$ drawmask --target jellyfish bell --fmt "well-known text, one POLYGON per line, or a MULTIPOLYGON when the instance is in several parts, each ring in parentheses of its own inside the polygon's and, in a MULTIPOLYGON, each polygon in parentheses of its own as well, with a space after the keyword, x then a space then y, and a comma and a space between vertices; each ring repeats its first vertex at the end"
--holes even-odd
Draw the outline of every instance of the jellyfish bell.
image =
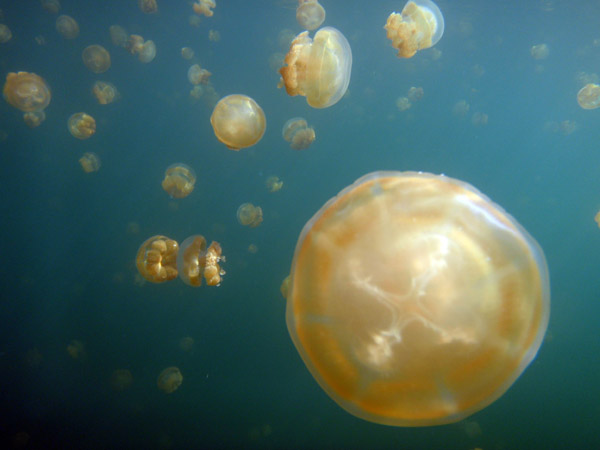
POLYGON ((7 75, 3 90, 3 95, 6 101, 12 106, 24 112, 30 112, 44 110, 48 105, 51 98, 51 93, 49 88, 44 79, 35 73, 21 72, 15 73, 10 71, 7 75))
POLYGON ((138 60, 143 63, 149 63, 155 58, 156 54, 156 48, 155 43, 151 40, 146 40, 143 44, 138 54, 138 60))
POLYGON ((305 119, 301 118, 291 118, 284 125, 282 132, 284 139, 289 142, 292 149, 301 150, 308 148, 317 137, 313 128, 309 127, 305 119))
POLYGON ((419 50, 429 48, 435 45, 442 37, 444 30, 444 21, 443 16, 437 5, 430 0, 410 0, 406 4, 400 14, 394 12, 390 14, 384 27, 387 32, 387 36, 392 42, 392 46, 398 50, 398 57, 409 58, 413 56, 419 50))
POLYGON ((214 240, 207 249, 206 239, 201 235, 195 235, 187 238, 182 243, 177 258, 177 265, 179 272, 179 276, 184 283, 194 287, 198 287, 202 285, 202 279, 204 278, 208 286, 219 286, 225 272, 220 266, 219 262, 225 260, 220 244, 214 240))
POLYGON ((68 128, 70 133, 75 137, 83 140, 88 138, 95 134, 96 128, 96 124, 95 119, 91 116, 83 112, 79 112, 70 116, 68 120, 68 128))
POLYGON ((245 95, 234 94, 222 98, 215 106, 210 120, 216 137, 230 149, 236 151, 256 144, 263 137, 266 127, 266 119, 262 108, 251 98, 245 95))
POLYGON ((100 104, 104 105, 112 103, 120 99, 120 94, 118 90, 112 83, 104 81, 96 81, 92 88, 92 93, 100 104))
POLYGON ((592 83, 587 83, 584 87, 580 89, 577 95, 577 100, 580 107, 584 109, 597 109, 600 105, 600 85, 592 83))
POLYGON ((168 394, 172 393, 178 389, 182 383, 183 377, 178 367, 168 367, 162 371, 159 375, 157 379, 157 384, 158 388, 168 394))
POLYGON ((158 8, 156 0, 138 0, 138 5, 141 11, 147 14, 152 14, 157 13, 158 9, 158 8))
POLYGON ((62 15, 57 18, 55 26, 58 32, 66 39, 72 39, 76 38, 79 34, 79 26, 75 19, 70 16, 66 15, 62 15))
POLYGON ((90 45, 83 50, 82 54, 82 58, 85 65, 89 70, 95 73, 101 73, 105 72, 110 68, 111 62, 110 55, 108 51, 103 47, 99 45, 90 45))
POLYGON ((349 43, 341 32, 331 27, 324 27, 317 31, 313 39, 310 38, 307 31, 301 33, 293 40, 289 51, 285 58, 285 66, 280 69, 281 78, 280 87, 285 86, 288 95, 293 96, 300 95, 305 96, 308 104, 315 108, 325 108, 333 105, 339 101, 346 91, 350 80, 352 61, 352 55, 349 43))
POLYGON ((108 28, 112 44, 119 47, 126 47, 129 37, 126 31, 122 26, 116 25, 112 25, 108 28))
POLYGON ((255 206, 250 203, 245 203, 239 206, 236 214, 238 221, 241 225, 251 227, 249 228, 254 228, 260 225, 263 221, 263 217, 262 208, 259 206, 255 206))
POLYGON ((430 426, 458 421, 491 404, 509 388, 534 358, 543 340, 550 314, 550 290, 548 270, 542 249, 518 222, 476 189, 462 181, 420 172, 374 172, 363 177, 331 199, 307 222, 298 239, 291 268, 291 283, 287 297, 286 320, 290 335, 307 368, 326 393, 349 413, 368 421, 395 426, 430 426))
POLYGON ((9 27, 4 24, 0 24, 0 43, 5 43, 11 40, 12 37, 12 33, 9 27))
POLYGON ((194 189, 194 187, 196 180, 196 175, 192 168, 182 163, 175 163, 168 167, 165 173, 165 176, 162 182, 162 188, 173 198, 184 198, 191 194, 194 189))
POLYGON ((162 283, 176 278, 178 274, 177 269, 177 255, 179 250, 179 246, 177 242, 165 236, 157 235, 146 240, 140 247, 136 256, 136 266, 140 275, 147 280, 156 283, 162 283))
POLYGON ((306 30, 312 30, 316 29, 324 22, 326 14, 324 8, 319 4, 318 0, 299 0, 299 4, 296 10, 296 18, 298 23, 306 30))
POLYGON ((212 10, 217 6, 214 0, 196 0, 196 3, 193 4, 193 10, 198 16, 203 15, 207 17, 212 17, 214 13, 212 10))
POLYGON ((37 111, 27 112, 22 116, 26 125, 30 128, 36 128, 44 122, 46 118, 46 113, 42 110, 37 111))

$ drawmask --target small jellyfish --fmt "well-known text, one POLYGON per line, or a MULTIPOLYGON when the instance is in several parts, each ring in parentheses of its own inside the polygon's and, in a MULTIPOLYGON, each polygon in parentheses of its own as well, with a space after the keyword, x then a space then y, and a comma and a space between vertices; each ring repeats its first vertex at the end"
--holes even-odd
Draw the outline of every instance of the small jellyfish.
POLYGON ((46 45, 46 40, 44 36, 42 35, 38 35, 34 38, 36 42, 36 44, 37 44, 41 46, 46 45))
POLYGON ((600 229, 600 211, 598 211, 594 218, 594 219, 600 229))
POLYGON ((213 30, 209 30, 209 41, 214 42, 218 42, 221 40, 221 36, 219 32, 220 31, 213 30))
POLYGON ((258 247, 257 245, 252 243, 252 244, 249 245, 247 249, 249 253, 254 254, 256 254, 258 251, 258 247))
POLYGON ((66 15, 62 15, 57 18, 56 23, 56 28, 59 33, 66 39, 73 39, 77 37, 79 33, 79 26, 77 22, 70 16, 66 15))
POLYGON ((190 95, 193 99, 198 100, 204 95, 205 88, 201 85, 195 85, 190 91, 190 95))
POLYGON ((138 54, 138 60, 143 63, 147 63, 152 62, 156 55, 156 48, 155 43, 151 40, 146 40, 143 45, 141 49, 138 54))
POLYGON ((465 100, 459 100, 453 107, 452 111, 453 115, 460 117, 464 117, 469 111, 470 107, 469 103, 465 100))
POLYGON ((0 24, 0 43, 5 43, 11 40, 12 36, 12 32, 8 26, 4 24, 0 24))
POLYGON ((263 215, 262 208, 254 205, 250 203, 244 203, 238 207, 237 213, 237 217, 238 221, 241 225, 246 226, 253 228, 257 227, 262 223, 263 219, 263 215))
POLYGON ((444 20, 441 12, 435 3, 429 0, 410 0, 404 7, 400 14, 394 12, 390 14, 384 27, 387 32, 387 38, 392 41, 392 46, 398 50, 398 57, 409 58, 415 55, 418 50, 429 48, 433 46, 439 41, 443 34, 444 30, 444 20))
POLYGON ((179 347, 182 351, 186 352, 190 352, 193 351, 195 343, 193 338, 189 336, 187 336, 180 339, 179 343, 179 347))
POLYGON ((165 173, 165 176, 162 182, 162 188, 173 198, 184 198, 191 194, 194 189, 194 187, 196 180, 196 175, 192 168, 182 163, 175 163, 168 167, 165 173))
POLYGON ((217 6, 214 0, 197 0, 197 2, 193 4, 193 10, 198 16, 203 15, 207 17, 212 17, 214 13, 212 10, 217 6))
POLYGON ((110 379, 110 384, 113 390, 118 391, 122 391, 130 387, 133 381, 132 373, 127 369, 117 369, 112 372, 110 379))
POLYGON ((6 101, 12 106, 24 112, 38 111, 46 108, 50 102, 51 96, 50 89, 44 80, 37 74, 25 72, 20 72, 16 73, 12 72, 7 74, 6 81, 3 90, 3 94, 6 101))
POLYGON ((126 47, 129 37, 126 31, 122 26, 116 25, 112 25, 108 28, 112 44, 119 47, 126 47))
POLYGON ((147 14, 153 14, 157 12, 158 8, 156 0, 138 0, 138 5, 141 11, 147 14))
POLYGON ((537 60, 541 60, 546 59, 549 55, 549 47, 545 44, 536 44, 538 45, 533 45, 530 50, 530 53, 533 58, 537 60))
POLYGON ((92 93, 96 98, 99 104, 105 105, 112 103, 116 101, 120 98, 120 94, 116 87, 112 83, 104 81, 96 81, 92 88, 92 93))
POLYGON ((168 394, 173 393, 182 383, 183 378, 179 368, 175 367, 168 367, 162 371, 159 375, 157 380, 157 384, 158 388, 168 394))
POLYGON ((105 72, 110 68, 111 62, 110 55, 108 51, 103 47, 99 45, 90 45, 83 50, 82 54, 82 58, 85 65, 89 70, 95 73, 101 73, 105 72))
POLYGON ((191 26, 196 27, 196 28, 200 26, 201 22, 201 18, 197 15, 193 14, 188 17, 188 21, 191 26))
POLYGON ((301 150, 308 148, 316 138, 315 132, 313 128, 309 127, 305 119, 296 117, 288 120, 284 125, 282 130, 282 134, 285 140, 289 142, 292 149, 301 150))
POLYGON ((225 261, 220 244, 214 240, 207 249, 206 240, 202 235, 195 235, 187 238, 182 242, 180 250, 177 257, 177 265, 179 272, 179 276, 183 282, 191 286, 196 287, 201 286, 203 276, 208 286, 219 286, 225 273, 218 263, 221 261, 225 261))
POLYGON ((41 0, 41 4, 42 8, 51 13, 56 14, 57 14, 60 9, 60 4, 58 0, 41 0))
POLYGON ((154 283, 162 283, 176 278, 178 274, 177 269, 177 257, 179 246, 177 242, 165 236, 157 235, 146 240, 140 247, 136 256, 136 266, 139 272, 145 279, 154 283))
POLYGON ((285 66, 280 69, 281 79, 279 87, 285 86, 286 92, 291 96, 301 95, 306 97, 307 103, 314 108, 325 108, 333 105, 339 101, 346 91, 350 80, 352 61, 352 55, 349 43, 341 32, 331 27, 324 27, 317 32, 312 40, 306 31, 299 34, 293 41, 289 51, 285 58, 285 66))
POLYGON ((181 50, 181 56, 185 59, 189 60, 189 59, 193 58, 194 54, 194 50, 189 47, 183 47, 181 50))
POLYGON ((282 187, 284 182, 280 180, 278 176, 270 176, 266 179, 265 184, 266 188, 271 192, 275 192, 279 191, 282 187))
POLYGON ((415 102, 423 98, 424 94, 424 91, 422 87, 414 87, 414 86, 408 89, 407 96, 410 101, 415 102))
POLYGON ((87 152, 78 160, 84 172, 87 173, 97 172, 101 168, 101 163, 100 159, 96 153, 92 152, 87 152))
POLYGON ((82 140, 87 139, 95 133, 96 129, 96 124, 95 119, 91 116, 83 112, 79 112, 70 116, 68 120, 68 128, 71 134, 75 137, 82 140))
POLYGON ((46 118, 46 113, 42 110, 37 111, 27 112, 22 116, 26 125, 30 128, 36 128, 44 122, 46 118))
POLYGON ((408 97, 399 97, 396 101, 396 105, 399 110, 401 111, 405 111, 411 108, 412 104, 409 99, 408 97))
POLYGON ((600 105, 600 86, 597 84, 589 83, 579 90, 577 96, 577 100, 580 107, 584 109, 597 109, 600 105))
POLYGON ((484 126, 488 124, 488 120, 489 118, 487 114, 485 113, 480 112, 476 112, 471 116, 471 121, 472 125, 477 126, 484 126))
POLYGON ((70 356, 74 359, 85 359, 86 355, 85 345, 82 341, 74 339, 70 342, 67 347, 67 351, 70 356))
POLYGON ((187 76, 190 83, 194 85, 202 84, 206 84, 209 82, 209 78, 212 74, 207 70, 202 68, 197 64, 193 64, 188 70, 187 76))
POLYGON ((230 149, 236 151, 256 144, 262 137, 266 128, 266 119, 262 108, 251 98, 245 95, 238 94, 234 94, 222 98, 216 105, 211 116, 210 120, 216 137, 230 149))
POLYGON ((299 0, 299 4, 296 10, 296 19, 300 26, 307 30, 315 30, 324 22, 326 14, 324 8, 319 4, 318 0, 299 0))

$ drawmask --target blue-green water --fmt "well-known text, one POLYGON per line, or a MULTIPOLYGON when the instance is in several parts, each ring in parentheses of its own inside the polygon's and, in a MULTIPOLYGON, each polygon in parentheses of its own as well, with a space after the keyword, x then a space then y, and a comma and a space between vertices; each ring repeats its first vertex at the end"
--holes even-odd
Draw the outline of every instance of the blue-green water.
POLYGON ((82 31, 75 40, 65 40, 55 31, 55 17, 33 0, 3 1, 0 7, 14 38, 0 47, 0 74, 26 70, 41 75, 51 87, 52 97, 44 124, 32 130, 23 123, 21 111, 0 102, 0 241, 2 292, 0 305, 0 446, 36 448, 194 448, 265 447, 269 448, 550 449, 598 447, 600 343, 597 330, 600 258, 600 230, 593 219, 600 206, 599 111, 580 109, 576 100, 583 73, 600 72, 598 1, 438 1, 447 28, 435 50, 423 50, 410 60, 397 59, 383 29, 388 13, 402 9, 402 2, 324 0, 326 24, 342 31, 352 46, 353 64, 348 94, 337 104, 324 110, 311 109, 302 97, 290 98, 277 85, 280 75, 268 65, 271 54, 287 52, 278 42, 282 29, 298 33, 294 1, 218 1, 213 18, 202 18, 198 27, 190 26, 191 1, 159 0, 159 14, 143 15, 135 1, 61 1, 61 13, 75 17, 82 31), (280 283, 288 273, 297 237, 304 224, 326 201, 363 174, 376 170, 416 170, 440 173, 469 182, 507 210, 537 239, 547 255, 552 287, 552 311, 547 337, 536 359, 502 398, 464 422, 439 427, 395 428, 364 422, 343 411, 320 389, 302 363, 288 335, 280 283), (224 281, 220 287, 192 289, 177 280, 161 285, 136 283, 135 255, 141 242, 161 233, 179 241, 198 232, 221 243, 226 257, 224 281), (268 129, 258 145, 234 153, 216 140, 209 119, 213 106, 190 99, 187 69, 195 61, 212 72, 211 83, 220 96, 241 92, 254 98, 265 111, 268 129), (146 65, 111 43, 107 28, 114 23, 157 43, 156 59, 146 65), (160 185, 166 167, 180 161, 194 168, 198 178, 194 192, 187 199, 171 200, 160 185), (305 117, 318 136, 309 150, 293 151, 280 135, 284 122, 295 115, 305 117), (81 50, 91 44, 101 44, 111 52, 112 67, 96 76, 81 63, 81 50), (71 137, 65 124, 70 114, 85 111, 97 119, 97 134, 84 142, 71 137), (167 396, 156 387, 157 375, 167 366, 179 366, 185 380, 177 391, 167 396), (265 222, 252 230, 236 221, 236 208, 246 201, 262 206, 265 222), (112 105, 99 105, 89 91, 95 80, 114 82, 123 97, 112 105), (424 88, 424 97, 403 113, 394 104, 412 85, 424 88), (111 388, 110 376, 115 369, 130 369, 134 379, 130 388, 118 393, 111 388), (77 162, 84 152, 96 152, 103 162, 99 173, 85 174, 77 162), (86 356, 73 360, 65 348, 74 338, 84 343, 86 356), (529 48, 543 42, 551 48, 547 60, 533 60, 529 48), (270 174, 284 180, 283 190, 270 194, 263 184, 270 174), (454 105, 464 99, 471 107, 465 116, 453 114, 454 105), (188 335, 196 341, 192 352, 181 351, 179 341, 188 335), (194 48, 195 58, 189 62, 179 55, 182 46, 194 48), (486 126, 471 123, 475 112, 489 115, 486 126), (218 30, 222 40, 209 42, 208 30, 218 30), (256 255, 247 251, 250 243, 259 247, 256 255))

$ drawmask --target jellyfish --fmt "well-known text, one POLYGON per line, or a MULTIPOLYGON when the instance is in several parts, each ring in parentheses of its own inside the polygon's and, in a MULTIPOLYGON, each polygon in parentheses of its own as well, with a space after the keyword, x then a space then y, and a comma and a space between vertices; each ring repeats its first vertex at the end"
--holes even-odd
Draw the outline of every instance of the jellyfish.
POLYGON ((190 352, 194 349, 194 345, 195 343, 193 338, 189 336, 185 337, 183 337, 179 342, 179 347, 182 351, 186 352, 190 352))
POLYGON ((600 229, 600 211, 598 211, 594 218, 594 219, 600 229))
POLYGON ((424 91, 422 87, 414 87, 414 86, 408 89, 407 95, 408 99, 413 102, 420 100, 424 95, 424 91))
POLYGON ((118 391, 122 391, 130 387, 133 381, 132 373, 127 369, 117 369, 112 372, 110 379, 110 384, 113 390, 118 391))
POLYGON ((405 111, 411 108, 412 104, 409 99, 408 97, 399 97, 396 101, 396 105, 399 110, 401 111, 405 111))
POLYGON ((465 100, 459 100, 453 107, 452 111, 453 115, 461 117, 463 117, 469 112, 470 108, 470 107, 469 103, 465 100))
POLYGON ((112 83, 104 81, 96 81, 92 88, 92 93, 96 98, 99 104, 106 105, 114 102, 120 99, 120 94, 116 87, 112 83))
POLYGON ((194 50, 189 47, 183 47, 181 50, 181 54, 183 58, 188 60, 194 57, 194 50))
POLYGON ((364 420, 395 426, 431 426, 459 421, 489 405, 508 389, 534 358, 543 340, 550 313, 550 290, 548 270, 543 252, 531 235, 510 215, 469 184, 452 178, 419 172, 375 172, 364 176, 330 200, 307 222, 298 239, 291 268, 291 285, 287 296, 286 319, 289 333, 307 368, 329 396, 348 412, 364 420))
POLYGON ((238 207, 237 213, 237 217, 238 221, 241 225, 246 226, 253 228, 258 226, 263 222, 263 217, 262 208, 258 206, 255 206, 251 203, 244 203, 238 207))
POLYGON ((175 367, 168 367, 162 371, 159 375, 157 380, 157 384, 158 388, 168 394, 173 393, 182 383, 183 378, 179 368, 175 367))
POLYGON ((4 24, 0 24, 0 43, 5 43, 11 40, 12 36, 12 32, 8 26, 4 24))
POLYGON ((60 9, 60 4, 58 0, 41 0, 41 4, 42 8, 51 13, 56 14, 57 14, 60 9))
POLYGON ((165 176, 162 182, 162 188, 173 198, 184 198, 191 194, 194 189, 194 187, 196 180, 196 175, 192 168, 182 163, 176 163, 169 166, 165 172, 165 176))
POLYGON ((350 80, 352 61, 352 55, 349 43, 341 32, 331 27, 325 27, 317 31, 313 39, 310 38, 307 31, 301 33, 293 40, 289 51, 285 58, 285 66, 280 69, 281 79, 279 87, 285 86, 288 95, 293 96, 300 95, 305 96, 308 104, 315 108, 325 108, 333 105, 339 101, 346 91, 350 80))
POLYGON ((256 144, 262 137, 266 128, 266 119, 262 108, 251 98, 245 95, 238 94, 234 94, 222 98, 216 105, 210 119, 216 137, 230 149, 236 151, 256 144))
POLYGON ((288 296, 291 279, 289 275, 282 281, 282 282, 280 286, 280 291, 282 295, 286 300, 288 296))
POLYGON ((296 19, 300 26, 307 30, 315 30, 324 22, 326 14, 324 8, 319 4, 318 0, 299 0, 299 4, 296 10, 296 19))
POLYGON ((100 159, 96 153, 92 152, 87 152, 78 160, 84 172, 87 173, 97 172, 101 168, 101 163, 100 159))
POLYGON ((289 142, 292 149, 301 150, 308 148, 316 138, 315 132, 313 128, 309 127, 305 119, 296 117, 288 120, 284 125, 282 130, 282 134, 285 140, 289 142))
POLYGON ((86 355, 85 345, 82 341, 74 339, 70 342, 67 347, 67 351, 70 356, 74 359, 85 359, 86 355))
POLYGON ((126 31, 122 26, 116 25, 112 25, 108 28, 112 44, 119 47, 126 47, 129 37, 126 31))
POLYGON ((221 36, 219 32, 220 31, 213 30, 209 30, 209 41, 214 42, 218 42, 221 40, 221 36))
POLYGON ((177 266, 179 270, 179 277, 187 284, 191 286, 197 287, 201 286, 203 276, 208 286, 219 286, 225 271, 220 267, 219 262, 225 260, 220 244, 214 240, 207 249, 206 240, 203 235, 195 235, 187 238, 183 241, 177 259, 177 266))
POLYGON ((24 112, 40 111, 46 108, 50 102, 51 96, 50 90, 44 79, 35 73, 21 72, 16 73, 12 72, 7 74, 6 81, 3 90, 3 95, 6 101, 12 106, 24 112))
POLYGON ((198 16, 203 15, 207 17, 212 17, 214 13, 212 10, 217 6, 214 0, 197 0, 197 2, 193 4, 193 10, 198 16))
POLYGON ((156 54, 156 48, 155 43, 151 40, 146 40, 143 45, 141 49, 138 54, 138 60, 143 63, 149 63, 155 58, 156 54))
POLYGON ((59 33, 66 39, 73 39, 77 37, 79 33, 79 26, 77 22, 70 16, 66 15, 62 15, 57 18, 56 23, 56 28, 59 33))
POLYGON ((36 44, 37 44, 41 46, 46 45, 46 40, 44 36, 42 35, 38 35, 34 38, 36 42, 36 44))
POLYGON ((95 119, 91 116, 83 112, 72 114, 68 120, 68 128, 71 134, 75 137, 82 140, 87 139, 95 133, 96 129, 96 124, 95 119))
POLYGON ((280 190, 281 189, 283 185, 283 181, 280 180, 278 176, 270 176, 266 179, 265 184, 269 192, 276 192, 280 190))
POLYGON ((435 3, 430 0, 410 0, 406 4, 400 14, 394 12, 390 14, 384 27, 387 32, 387 38, 392 41, 392 46, 398 50, 398 57, 409 58, 415 55, 418 50, 429 48, 435 45, 442 37, 444 30, 444 20, 441 12, 435 3))
POLYGON ((485 113, 480 112, 476 112, 471 116, 471 121, 472 125, 477 126, 484 126, 488 124, 489 116, 485 113))
POLYGON ((136 264, 138 271, 145 279, 154 283, 160 283, 171 280, 177 277, 177 255, 179 250, 179 246, 177 242, 165 236, 157 235, 146 240, 140 247, 136 256, 136 264))
POLYGON ((187 76, 190 83, 194 85, 202 84, 206 84, 209 82, 209 78, 212 74, 207 70, 202 68, 197 64, 193 64, 188 70, 187 76))
POLYGON ((36 128, 44 122, 46 118, 46 113, 42 110, 37 111, 27 112, 22 116, 26 125, 30 128, 36 128))
POLYGON ((156 0, 138 0, 138 5, 141 11, 147 14, 153 14, 157 12, 158 8, 156 0))
POLYGON ((577 96, 577 100, 580 107, 584 109, 597 109, 600 105, 600 85, 591 83, 589 83, 579 90, 577 96))
POLYGON ((537 45, 533 45, 530 50, 530 53, 533 58, 537 60, 541 60, 546 59, 549 55, 549 47, 545 44, 539 44, 537 45))
POLYGON ((82 54, 82 58, 85 65, 89 70, 95 73, 101 73, 105 72, 109 69, 111 64, 110 55, 108 51, 103 47, 99 45, 90 45, 83 50, 82 54))

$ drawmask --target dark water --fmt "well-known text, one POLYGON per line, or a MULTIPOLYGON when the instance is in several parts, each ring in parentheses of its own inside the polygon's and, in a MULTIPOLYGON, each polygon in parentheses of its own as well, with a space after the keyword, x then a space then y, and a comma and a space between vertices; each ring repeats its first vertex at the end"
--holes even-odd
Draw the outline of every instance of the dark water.
POLYGON ((597 448, 600 444, 597 429, 600 399, 597 319, 599 312, 600 231, 593 219, 600 206, 599 111, 584 111, 575 102, 582 72, 600 72, 598 1, 439 1, 447 31, 436 47, 408 60, 397 59, 382 28, 390 11, 402 9, 402 2, 322 1, 328 15, 325 24, 341 29, 352 46, 353 64, 349 94, 332 108, 318 110, 276 88, 279 77, 269 66, 269 56, 284 49, 277 42, 281 29, 301 31, 295 20, 295 1, 219 1, 213 17, 190 27, 191 2, 159 0, 159 14, 142 15, 135 1, 62 1, 61 13, 73 16, 82 29, 78 38, 67 42, 54 30, 55 17, 33 0, 0 1, 13 40, 0 46, 0 71, 32 71, 44 77, 53 90, 46 121, 36 130, 25 127, 20 111, 0 102, 0 233, 2 292, 0 303, 0 447, 55 448, 203 448, 252 447, 283 448, 522 449, 597 448), (322 392, 302 363, 288 336, 279 285, 288 272, 296 240, 305 222, 333 195, 362 175, 375 170, 419 170, 445 174, 469 182, 505 208, 538 240, 548 258, 552 287, 552 313, 546 341, 532 365, 500 400, 463 422, 440 427, 396 428, 371 424, 348 415, 322 392), (221 287, 193 289, 177 280, 163 285, 136 284, 134 258, 139 245, 151 235, 163 234, 180 241, 198 232, 223 244, 227 274, 221 287), (211 81, 219 96, 241 92, 254 98, 266 112, 268 131, 257 146, 237 152, 229 151, 216 140, 209 122, 212 106, 190 100, 186 73, 191 63, 179 55, 182 46, 193 47, 198 62, 213 73, 211 81), (147 65, 110 42, 108 26, 118 24, 157 43, 156 59, 147 65), (189 198, 172 201, 160 187, 165 167, 180 161, 194 168, 199 179, 189 198), (280 136, 285 120, 300 115, 316 128, 317 140, 307 151, 294 152, 280 136), (95 75, 81 64, 81 50, 92 43, 107 47, 113 64, 105 74, 95 75), (87 141, 74 140, 66 128, 67 117, 81 110, 97 118, 97 133, 87 141), (252 230, 236 223, 236 209, 244 201, 260 205, 264 211, 264 224, 252 230), (97 79, 113 82, 123 95, 118 103, 99 106, 89 91, 97 79), (177 365, 185 377, 179 390, 168 396, 155 387, 160 370, 177 365), (399 111, 394 102, 412 86, 422 86, 426 95, 405 112, 399 111), (132 387, 119 393, 110 388, 110 374, 121 367, 133 374, 132 387), (77 160, 88 150, 99 154, 103 165, 98 173, 84 174, 77 160), (285 183, 281 192, 269 193, 263 185, 268 175, 278 175, 285 183), (84 342, 86 355, 73 360, 65 348, 74 339, 84 342), (531 45, 547 43, 550 57, 537 61, 530 56, 531 45), (192 352, 182 352, 178 342, 187 335, 196 341, 192 352), (451 112, 460 99, 471 106, 464 118, 451 112), (473 113, 487 113, 488 125, 473 125, 473 113), (207 39, 211 28, 220 32, 220 42, 207 39), (246 250, 252 242, 259 248, 255 255, 246 250), (45 37, 45 46, 34 42, 37 34, 45 37))

